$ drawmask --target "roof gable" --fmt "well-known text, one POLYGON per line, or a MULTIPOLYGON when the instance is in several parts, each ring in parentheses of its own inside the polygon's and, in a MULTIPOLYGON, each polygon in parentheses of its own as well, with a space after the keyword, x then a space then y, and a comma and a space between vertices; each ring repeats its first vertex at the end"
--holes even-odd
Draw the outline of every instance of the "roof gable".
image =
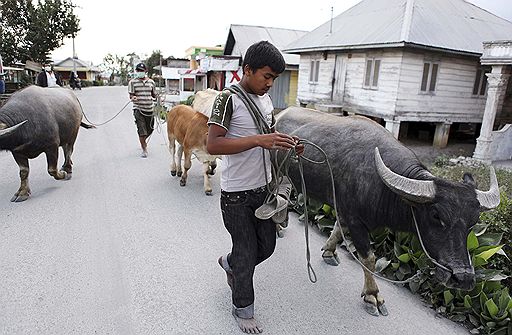
MULTIPOLYGON (((262 40, 268 41, 281 50, 291 41, 293 41, 303 36, 307 33, 306 31, 277 28, 259 26, 237 25, 231 25, 224 51, 224 55, 236 55, 244 57, 247 50, 252 44, 262 40)), ((286 64, 291 65, 299 65, 299 56, 283 53, 286 64)))
POLYGON ((353 7, 334 18, 332 24, 332 32, 330 32, 330 20, 284 48, 285 51, 298 53, 305 51, 347 49, 400 46, 410 44, 477 54, 483 53, 482 41, 506 39, 512 35, 512 23, 463 0, 364 0, 353 7))

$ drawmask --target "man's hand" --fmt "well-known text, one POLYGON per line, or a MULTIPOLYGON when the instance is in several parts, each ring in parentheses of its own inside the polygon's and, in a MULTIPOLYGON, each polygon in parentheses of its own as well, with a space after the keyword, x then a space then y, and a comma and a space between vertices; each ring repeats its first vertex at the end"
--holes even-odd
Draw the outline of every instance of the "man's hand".
POLYGON ((293 138, 296 144, 295 147, 295 151, 298 156, 302 155, 304 152, 304 144, 298 144, 299 140, 300 140, 299 137, 295 136, 293 136, 293 138))
POLYGON ((295 147, 295 142, 294 138, 289 135, 281 133, 275 132, 270 134, 261 135, 260 140, 260 146, 266 149, 288 150, 295 147))

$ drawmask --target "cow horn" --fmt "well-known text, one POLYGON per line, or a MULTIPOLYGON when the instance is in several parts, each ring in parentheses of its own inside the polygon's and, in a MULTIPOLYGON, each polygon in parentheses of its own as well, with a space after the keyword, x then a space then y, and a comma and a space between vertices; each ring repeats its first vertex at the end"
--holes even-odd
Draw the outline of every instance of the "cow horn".
POLYGON ((490 187, 489 191, 483 192, 485 191, 476 190, 477 198, 479 202, 482 209, 485 210, 489 210, 495 208, 499 205, 500 201, 500 194, 497 180, 494 168, 490 165, 490 187))
POLYGON ((10 134, 15 131, 15 130, 26 122, 28 121, 26 120, 22 122, 10 127, 0 130, 0 137, 10 134))
POLYGON ((436 193, 434 183, 433 181, 411 179, 400 175, 390 170, 384 163, 380 154, 378 147, 375 147, 375 161, 378 173, 386 186, 399 195, 413 202, 420 203, 425 203, 433 200, 436 193))

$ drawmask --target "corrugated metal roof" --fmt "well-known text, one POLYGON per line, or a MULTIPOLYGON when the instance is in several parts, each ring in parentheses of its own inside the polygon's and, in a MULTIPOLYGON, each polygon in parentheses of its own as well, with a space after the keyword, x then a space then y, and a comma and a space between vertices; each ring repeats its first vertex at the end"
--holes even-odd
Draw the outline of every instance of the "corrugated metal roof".
POLYGON ((474 54, 482 54, 484 41, 510 39, 512 35, 512 23, 474 5, 463 0, 364 0, 333 19, 332 26, 332 33, 329 33, 331 22, 327 22, 301 38, 283 48, 286 51, 295 53, 309 51, 402 46, 410 44, 474 54))
MULTIPOLYGON (((229 55, 239 55, 244 57, 247 49, 253 44, 259 41, 264 40, 268 41, 281 50, 292 41, 296 40, 305 35, 307 31, 294 30, 288 29, 258 26, 238 25, 233 24, 230 28, 230 33, 226 44, 225 53, 230 51, 229 55), (228 50, 231 42, 231 48, 236 47, 236 49, 228 50), (231 35, 234 39, 234 41, 230 41, 231 35)), ((286 53, 282 53, 287 65, 298 65, 300 60, 300 56, 286 53)))

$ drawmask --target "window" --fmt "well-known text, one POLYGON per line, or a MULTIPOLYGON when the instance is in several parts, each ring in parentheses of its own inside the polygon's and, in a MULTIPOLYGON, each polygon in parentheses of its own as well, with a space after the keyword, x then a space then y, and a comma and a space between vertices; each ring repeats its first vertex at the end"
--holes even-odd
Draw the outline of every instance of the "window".
POLYGON ((319 73, 319 69, 320 61, 318 60, 312 60, 310 63, 310 67, 309 82, 312 83, 318 83, 319 73))
POLYGON ((194 79, 192 78, 184 78, 183 81, 183 91, 187 91, 192 92, 194 91, 194 79))
POLYGON ((424 63, 423 72, 421 86, 421 91, 424 92, 434 92, 436 87, 437 75, 438 77, 439 64, 430 62, 426 62, 424 63))
POLYGON ((364 83, 364 87, 369 88, 377 88, 378 84, 381 60, 377 59, 371 58, 366 60, 366 65, 364 83))
POLYGON ((479 95, 481 96, 485 95, 487 86, 487 78, 486 73, 489 73, 490 71, 488 68, 478 67, 476 73, 476 75, 472 93, 474 95, 479 95))

